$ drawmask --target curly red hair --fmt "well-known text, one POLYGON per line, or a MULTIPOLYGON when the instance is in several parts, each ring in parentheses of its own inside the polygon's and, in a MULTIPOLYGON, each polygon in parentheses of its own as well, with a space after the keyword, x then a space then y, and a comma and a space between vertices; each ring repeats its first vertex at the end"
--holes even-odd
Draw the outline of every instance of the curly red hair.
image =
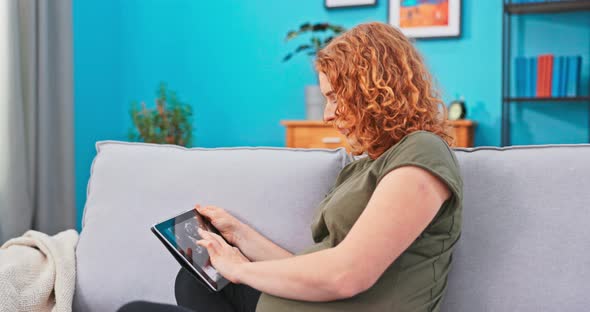
POLYGON ((335 125, 347 129, 356 142, 352 144, 353 154, 358 155, 366 152, 373 160, 407 135, 418 130, 429 131, 439 136, 450 145, 452 139, 446 132, 447 124, 445 107, 433 85, 431 77, 424 64, 421 56, 409 40, 399 30, 389 25, 375 22, 358 25, 334 39, 324 48, 318 52, 316 60, 316 69, 326 75, 336 96, 338 105, 335 114, 335 125))

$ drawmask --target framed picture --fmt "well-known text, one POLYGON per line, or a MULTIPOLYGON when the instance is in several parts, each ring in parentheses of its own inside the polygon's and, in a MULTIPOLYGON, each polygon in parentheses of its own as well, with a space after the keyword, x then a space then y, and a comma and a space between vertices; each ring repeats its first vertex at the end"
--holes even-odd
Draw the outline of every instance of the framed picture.
POLYGON ((452 37, 459 37, 461 29, 461 0, 389 0, 388 19, 390 24, 399 28, 407 37, 414 38, 429 38, 452 37))
POLYGON ((325 7, 329 9, 336 8, 350 7, 367 6, 375 6, 377 1, 378 0, 325 0, 325 7))

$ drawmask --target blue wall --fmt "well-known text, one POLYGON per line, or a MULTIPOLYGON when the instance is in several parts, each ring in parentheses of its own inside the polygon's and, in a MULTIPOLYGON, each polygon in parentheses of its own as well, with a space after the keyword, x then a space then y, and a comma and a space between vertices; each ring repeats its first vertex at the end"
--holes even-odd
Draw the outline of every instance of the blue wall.
MULTIPOLYGON (((310 59, 301 54, 285 64, 281 62, 282 57, 296 46, 296 42, 283 43, 286 32, 307 21, 315 22, 326 21, 350 27, 366 21, 387 21, 387 0, 379 0, 377 7, 325 10, 322 0, 277 1, 273 0, 230 1, 158 0, 74 0, 75 103, 77 204, 80 216, 83 208, 91 161, 95 154, 95 141, 109 139, 126 140, 130 125, 128 111, 131 100, 143 100, 152 105, 158 83, 163 80, 185 100, 193 105, 195 114, 195 145, 205 147, 248 145, 284 146, 284 130, 279 122, 283 119, 304 119, 304 109, 303 86, 316 83, 310 59)), ((478 122, 475 140, 476 145, 496 145, 500 144, 501 50, 501 1, 463 0, 462 38, 458 39, 426 40, 417 42, 447 102, 459 94, 466 98, 468 109, 468 117, 478 122)), ((582 105, 546 104, 542 106, 526 104, 515 110, 513 144, 583 142, 587 140, 587 115, 582 105)), ((572 27, 564 16, 556 21, 543 17, 526 17, 517 33, 532 34, 526 44, 537 47, 535 51, 522 47, 517 52, 521 54, 548 52, 569 53, 568 45, 554 44, 554 35, 562 36, 564 28, 571 32, 569 36, 578 43, 571 48, 587 56, 590 33, 587 15, 574 15, 584 25, 572 27)), ((584 58, 584 66, 588 69, 588 57, 584 58)), ((585 82, 589 74, 584 71, 585 82)))
POLYGON ((126 109, 121 97, 121 87, 120 66, 121 62, 119 46, 119 12, 117 1, 94 1, 74 0, 73 5, 74 61, 74 113, 76 204, 78 213, 78 229, 86 197, 86 185, 90 174, 90 165, 95 154, 94 144, 97 140, 125 138, 127 118, 126 109))

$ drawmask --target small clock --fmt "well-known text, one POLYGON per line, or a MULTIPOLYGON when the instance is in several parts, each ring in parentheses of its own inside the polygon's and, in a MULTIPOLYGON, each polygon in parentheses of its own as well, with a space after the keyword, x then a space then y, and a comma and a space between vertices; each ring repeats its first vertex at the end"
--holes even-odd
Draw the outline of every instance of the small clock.
POLYGON ((455 100, 450 103, 448 109, 448 119, 451 120, 457 120, 462 119, 466 117, 466 109, 464 100, 462 98, 459 100, 455 100))

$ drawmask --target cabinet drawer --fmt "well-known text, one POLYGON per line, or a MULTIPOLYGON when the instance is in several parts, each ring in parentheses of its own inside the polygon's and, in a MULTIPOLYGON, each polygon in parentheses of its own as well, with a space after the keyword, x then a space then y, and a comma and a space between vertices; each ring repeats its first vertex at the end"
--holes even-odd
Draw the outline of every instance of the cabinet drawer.
POLYGON ((291 137, 292 147, 309 148, 333 148, 344 147, 348 148, 346 137, 330 126, 323 127, 313 126, 301 126, 299 127, 294 127, 289 129, 291 137))
MULTIPOLYGON (((350 152, 350 148, 344 136, 331 126, 321 121, 284 121, 280 122, 286 127, 286 143, 287 147, 304 148, 332 148, 345 147, 350 152)), ((476 123, 469 120, 459 120, 450 122, 449 134, 455 138, 454 147, 473 147, 473 142, 474 130, 476 123)))

